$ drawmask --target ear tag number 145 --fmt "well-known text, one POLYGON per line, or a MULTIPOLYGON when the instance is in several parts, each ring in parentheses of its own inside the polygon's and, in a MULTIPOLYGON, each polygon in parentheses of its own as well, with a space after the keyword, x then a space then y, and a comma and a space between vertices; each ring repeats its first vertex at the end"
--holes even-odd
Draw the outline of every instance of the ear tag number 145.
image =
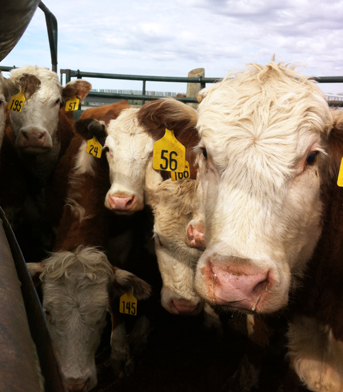
POLYGON ((166 129, 165 134, 162 138, 154 143, 153 158, 153 168, 156 170, 161 170, 175 172, 183 172, 185 169, 185 147, 176 139, 173 131, 166 129))
POLYGON ((137 315, 137 299, 133 296, 132 291, 131 289, 130 291, 126 293, 120 297, 119 310, 120 313, 128 314, 133 315, 137 315))
POLYGON ((171 172, 171 180, 173 181, 177 181, 184 180, 188 178, 190 178, 190 173, 189 164, 187 160, 185 163, 185 170, 182 172, 171 172))
POLYGON ((65 111, 74 111, 78 110, 79 104, 79 100, 76 96, 66 102, 65 111))
POLYGON ((21 112, 24 104, 25 103, 24 90, 19 93, 13 96, 12 97, 8 105, 8 110, 14 111, 17 112, 21 112))
POLYGON ((95 136, 93 138, 88 140, 87 143, 86 152, 89 154, 93 155, 94 157, 101 158, 102 152, 102 146, 95 136))

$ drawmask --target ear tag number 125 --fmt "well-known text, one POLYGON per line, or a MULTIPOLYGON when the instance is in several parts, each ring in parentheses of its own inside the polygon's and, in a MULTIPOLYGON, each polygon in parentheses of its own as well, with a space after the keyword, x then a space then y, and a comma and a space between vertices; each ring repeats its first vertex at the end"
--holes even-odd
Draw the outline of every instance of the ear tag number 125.
POLYGON ((88 140, 87 143, 86 152, 89 154, 93 155, 94 157, 101 158, 102 152, 102 146, 95 136, 93 138, 88 140))
POLYGON ((17 112, 21 112, 24 104, 25 103, 24 90, 19 93, 13 96, 12 97, 9 103, 8 108, 9 110, 17 112))
POLYGON ((121 313, 133 315, 137 315, 137 299, 133 296, 132 291, 131 289, 130 291, 126 293, 120 297, 119 312, 121 313))
POLYGON ((182 172, 171 172, 171 180, 174 181, 184 180, 188 178, 190 178, 190 173, 189 164, 187 160, 185 163, 185 170, 182 172))
POLYGON ((338 177, 337 184, 339 187, 343 187, 343 159, 342 157, 340 168, 338 177))
POLYGON ((176 139, 173 131, 166 129, 165 134, 162 138, 154 143, 153 158, 153 168, 156 170, 161 170, 175 172, 183 172, 185 169, 185 147, 176 139))
POLYGON ((66 102, 65 111, 74 111, 78 110, 79 104, 79 100, 76 96, 66 102))

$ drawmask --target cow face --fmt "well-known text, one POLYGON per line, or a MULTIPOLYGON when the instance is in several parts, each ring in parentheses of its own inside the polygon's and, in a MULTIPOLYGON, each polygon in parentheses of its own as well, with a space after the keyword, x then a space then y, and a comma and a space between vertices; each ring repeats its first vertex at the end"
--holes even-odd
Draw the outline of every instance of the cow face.
POLYGON ((298 74, 292 69, 271 62, 265 68, 255 65, 249 70, 224 81, 203 92, 204 97, 198 109, 198 128, 201 139, 199 150, 200 178, 204 194, 205 236, 206 248, 197 265, 195 284, 196 290, 209 303, 235 309, 265 313, 276 311, 287 304, 289 290, 295 287, 304 270, 306 261, 310 258, 321 232, 321 215, 320 182, 326 159, 326 141, 332 118, 324 96, 313 82, 298 74))
POLYGON ((196 263, 202 253, 199 249, 188 247, 187 226, 198 208, 196 194, 197 188, 195 180, 188 180, 181 182, 168 180, 163 183, 161 175, 152 168, 152 163, 150 162, 147 169, 146 178, 146 195, 147 203, 151 205, 154 215, 154 228, 155 250, 163 284, 161 295, 161 304, 169 313, 180 315, 197 315, 203 308, 203 302, 193 288, 196 263))
POLYGON ((29 155, 34 156, 48 153, 54 157, 58 156, 60 149, 60 137, 57 132, 59 121, 59 113, 64 102, 76 95, 82 101, 90 90, 91 86, 88 82, 79 80, 68 83, 65 88, 60 85, 57 74, 46 69, 35 66, 27 66, 12 71, 10 79, 15 81, 21 78, 24 72, 35 76, 40 80, 41 84, 40 89, 35 92, 30 98, 26 100, 20 113, 10 111, 10 116, 11 124, 15 139, 15 143, 20 155, 29 155))
POLYGON ((137 122, 137 109, 125 109, 116 120, 112 120, 108 126, 108 135, 104 146, 108 147, 107 158, 109 165, 111 186, 106 196, 105 203, 106 207, 118 214, 131 214, 144 208, 144 189, 145 173, 149 157, 151 156, 153 149, 153 140, 137 122))
POLYGON ((43 305, 57 358, 59 362, 67 390, 86 392, 94 388, 97 382, 95 362, 94 358, 96 350, 100 342, 101 334, 106 322, 106 313, 109 302, 109 292, 115 296, 120 296, 131 288, 137 299, 148 298, 150 291, 149 285, 130 273, 111 266, 103 253, 93 248, 84 248, 80 247, 74 252, 64 252, 56 253, 43 263, 29 263, 28 267, 32 275, 41 273, 43 296, 43 305))

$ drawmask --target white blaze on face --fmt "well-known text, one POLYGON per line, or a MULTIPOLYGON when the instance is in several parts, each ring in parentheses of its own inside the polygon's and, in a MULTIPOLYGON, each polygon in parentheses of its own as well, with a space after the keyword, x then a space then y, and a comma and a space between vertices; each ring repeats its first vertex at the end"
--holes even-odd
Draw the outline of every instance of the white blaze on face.
POLYGON ((204 193, 205 234, 206 250, 199 261, 196 274, 196 290, 209 303, 267 313, 287 305, 289 291, 303 271, 306 261, 310 258, 321 231, 320 168, 325 162, 325 143, 331 119, 325 97, 315 85, 290 69, 271 63, 265 67, 256 66, 232 79, 227 79, 209 89, 198 110, 198 128, 201 138, 199 149, 200 161, 200 177, 204 193))
POLYGON ((203 308, 203 303, 194 289, 194 276, 196 264, 202 252, 196 248, 192 248, 187 245, 187 227, 197 209, 196 186, 196 180, 188 180, 179 182, 168 180, 158 185, 158 177, 162 180, 160 175, 152 169, 151 163, 147 170, 146 195, 148 204, 152 205, 154 216, 155 251, 163 283, 161 294, 161 304, 169 313, 187 315, 197 315, 203 308))
POLYGON ((138 123, 136 117, 138 109, 131 108, 123 110, 118 118, 110 122, 108 126, 108 135, 105 144, 109 149, 107 155, 110 171, 110 175, 111 187, 106 195, 105 206, 117 213, 131 214, 144 208, 144 188, 146 167, 153 150, 153 140, 144 130, 138 123))
POLYGON ((56 133, 58 125, 60 105, 62 100, 62 87, 59 82, 57 74, 46 69, 35 66, 28 66, 17 69, 11 71, 11 79, 19 79, 22 74, 27 73, 36 76, 41 82, 41 86, 30 98, 25 101, 22 111, 19 113, 11 111, 10 116, 11 124, 14 135, 16 139, 16 146, 22 153, 29 154, 37 154, 49 152, 55 149, 55 155, 58 155, 60 146, 56 141, 56 133))

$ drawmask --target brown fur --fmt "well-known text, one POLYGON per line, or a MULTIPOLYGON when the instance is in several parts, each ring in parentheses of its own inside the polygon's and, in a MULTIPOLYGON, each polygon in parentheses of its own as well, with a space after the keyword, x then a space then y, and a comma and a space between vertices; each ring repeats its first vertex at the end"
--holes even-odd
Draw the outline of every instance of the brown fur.
POLYGON ((131 107, 125 100, 121 100, 123 101, 112 103, 114 104, 106 105, 94 108, 90 108, 84 111, 80 117, 80 119, 84 119, 88 118, 100 120, 104 120, 107 125, 106 114, 110 111, 114 112, 113 113, 111 119, 114 119, 118 117, 120 113, 123 109, 126 109, 131 107))

